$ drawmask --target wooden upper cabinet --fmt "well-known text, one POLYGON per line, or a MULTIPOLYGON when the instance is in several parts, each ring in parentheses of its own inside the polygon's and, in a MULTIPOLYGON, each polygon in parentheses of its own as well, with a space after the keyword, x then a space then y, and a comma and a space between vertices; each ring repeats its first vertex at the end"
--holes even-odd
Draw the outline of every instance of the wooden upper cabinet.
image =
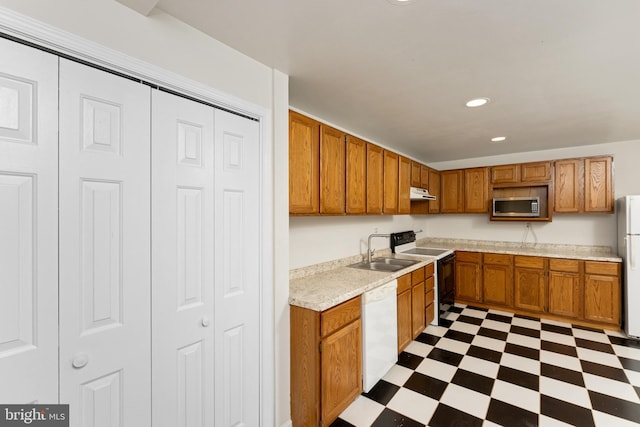
POLYGON ((367 196, 367 143, 361 139, 348 135, 346 142, 346 212, 349 214, 365 214, 367 210, 366 200, 367 196))
POLYGON ((555 161, 555 174, 554 179, 555 189, 554 211, 560 213, 580 213, 584 212, 607 213, 612 213, 614 208, 612 157, 607 156, 602 157, 567 159, 555 161))
POLYGON ((429 173, 430 169, 426 166, 424 165, 420 165, 420 188, 429 189, 429 173))
POLYGON ((393 152, 384 149, 383 155, 384 161, 384 181, 383 204, 383 214, 398 214, 398 201, 399 179, 399 155, 393 152))
POLYGON ((555 188, 554 193, 554 211, 560 213, 579 213, 582 209, 583 189, 583 176, 584 164, 582 159, 568 159, 556 161, 554 167, 555 171, 554 176, 554 184, 555 188))
POLYGON ((383 214, 384 179, 384 167, 383 148, 367 142, 367 170, 366 187, 367 191, 366 204, 366 214, 383 214))
POLYGON ((585 189, 585 199, 584 212, 593 212, 610 213, 614 211, 613 177, 612 164, 612 157, 597 157, 584 159, 585 189))
POLYGON ((547 161, 543 162, 524 163, 520 165, 520 178, 521 182, 547 182, 551 180, 551 162, 547 161))
POLYGON ((421 165, 415 161, 411 161, 411 186, 414 187, 421 187, 421 165))
POLYGON ((327 125, 321 124, 320 129, 320 213, 333 214, 340 214, 345 213, 345 192, 346 188, 345 181, 346 176, 345 147, 346 134, 327 125))
POLYGON ((505 165, 495 166, 491 167, 491 182, 494 184, 509 184, 516 183, 520 182, 520 167, 516 163, 511 165, 505 165))
POLYGON ((399 156, 398 190, 398 214, 410 214, 410 195, 412 164, 411 160, 403 156, 399 156))
POLYGON ((489 169, 485 167, 480 168, 464 169, 464 211, 467 213, 487 213, 489 204, 489 169))
POLYGON ((491 183, 500 185, 505 184, 533 183, 548 182, 551 180, 551 162, 548 161, 544 162, 537 162, 518 164, 503 165, 491 167, 491 183))
POLYGON ((449 170, 440 172, 441 187, 440 198, 440 213, 459 213, 464 212, 464 170, 449 170))
POLYGON ((429 178, 428 183, 429 186, 427 187, 431 195, 435 196, 437 200, 432 200, 428 202, 429 206, 428 212, 431 214, 436 213, 440 213, 441 182, 440 181, 440 172, 433 169, 429 169, 428 174, 429 178))
POLYGON ((319 145, 320 123, 290 110, 289 116, 289 211, 293 214, 319 214, 319 145))

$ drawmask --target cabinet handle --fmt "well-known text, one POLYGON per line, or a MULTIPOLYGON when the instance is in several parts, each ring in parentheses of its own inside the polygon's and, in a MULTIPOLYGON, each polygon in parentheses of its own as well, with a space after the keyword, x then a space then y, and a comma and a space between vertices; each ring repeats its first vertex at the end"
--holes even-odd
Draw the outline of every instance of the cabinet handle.
POLYGON ((76 369, 80 369, 87 365, 87 364, 89 360, 88 355, 85 353, 78 353, 74 355, 72 362, 72 366, 76 369))

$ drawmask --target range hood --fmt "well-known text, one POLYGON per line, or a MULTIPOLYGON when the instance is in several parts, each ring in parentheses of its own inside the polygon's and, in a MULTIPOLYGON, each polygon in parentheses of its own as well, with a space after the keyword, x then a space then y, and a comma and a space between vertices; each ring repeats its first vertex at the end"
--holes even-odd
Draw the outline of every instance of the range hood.
POLYGON ((410 190, 410 200, 436 200, 436 197, 430 194, 428 190, 426 189, 415 187, 411 187, 410 190))

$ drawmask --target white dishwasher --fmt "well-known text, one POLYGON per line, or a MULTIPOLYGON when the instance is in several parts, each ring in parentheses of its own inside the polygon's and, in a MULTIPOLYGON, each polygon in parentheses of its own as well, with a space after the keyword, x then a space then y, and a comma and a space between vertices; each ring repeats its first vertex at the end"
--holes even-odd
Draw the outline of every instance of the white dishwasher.
POLYGON ((394 280, 362 294, 363 352, 363 386, 364 392, 368 392, 388 371, 397 361, 397 280, 394 280))

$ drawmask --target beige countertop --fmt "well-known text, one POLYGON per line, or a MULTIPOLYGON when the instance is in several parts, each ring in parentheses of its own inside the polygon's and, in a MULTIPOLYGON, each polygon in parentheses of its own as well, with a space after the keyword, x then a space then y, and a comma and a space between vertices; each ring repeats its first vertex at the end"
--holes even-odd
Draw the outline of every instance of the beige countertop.
POLYGON ((430 238, 421 239, 416 242, 418 247, 428 247, 448 249, 473 252, 485 252, 518 255, 538 256, 542 257, 576 259, 588 261, 622 262, 622 259, 607 246, 588 246, 574 245, 542 244, 484 241, 456 239, 430 238))
MULTIPOLYGON (((289 304, 317 311, 323 311, 377 287, 414 270, 434 262, 432 259, 418 258, 405 255, 392 255, 387 251, 377 251, 376 256, 388 256, 400 258, 419 260, 418 263, 393 273, 376 271, 371 271, 352 268, 347 265, 361 261, 361 255, 297 269, 290 272, 290 287, 289 304)), ((591 261, 622 262, 621 258, 608 247, 602 246, 589 246, 503 242, 434 238, 427 238, 416 241, 418 247, 429 247, 477 252, 483 252, 575 259, 591 261)))
POLYGON ((390 257, 419 260, 419 262, 413 265, 395 272, 370 271, 343 266, 290 280, 290 289, 289 304, 310 309, 316 311, 323 311, 377 287, 405 274, 434 262, 432 259, 419 258, 399 255, 395 256, 390 255, 390 257))

